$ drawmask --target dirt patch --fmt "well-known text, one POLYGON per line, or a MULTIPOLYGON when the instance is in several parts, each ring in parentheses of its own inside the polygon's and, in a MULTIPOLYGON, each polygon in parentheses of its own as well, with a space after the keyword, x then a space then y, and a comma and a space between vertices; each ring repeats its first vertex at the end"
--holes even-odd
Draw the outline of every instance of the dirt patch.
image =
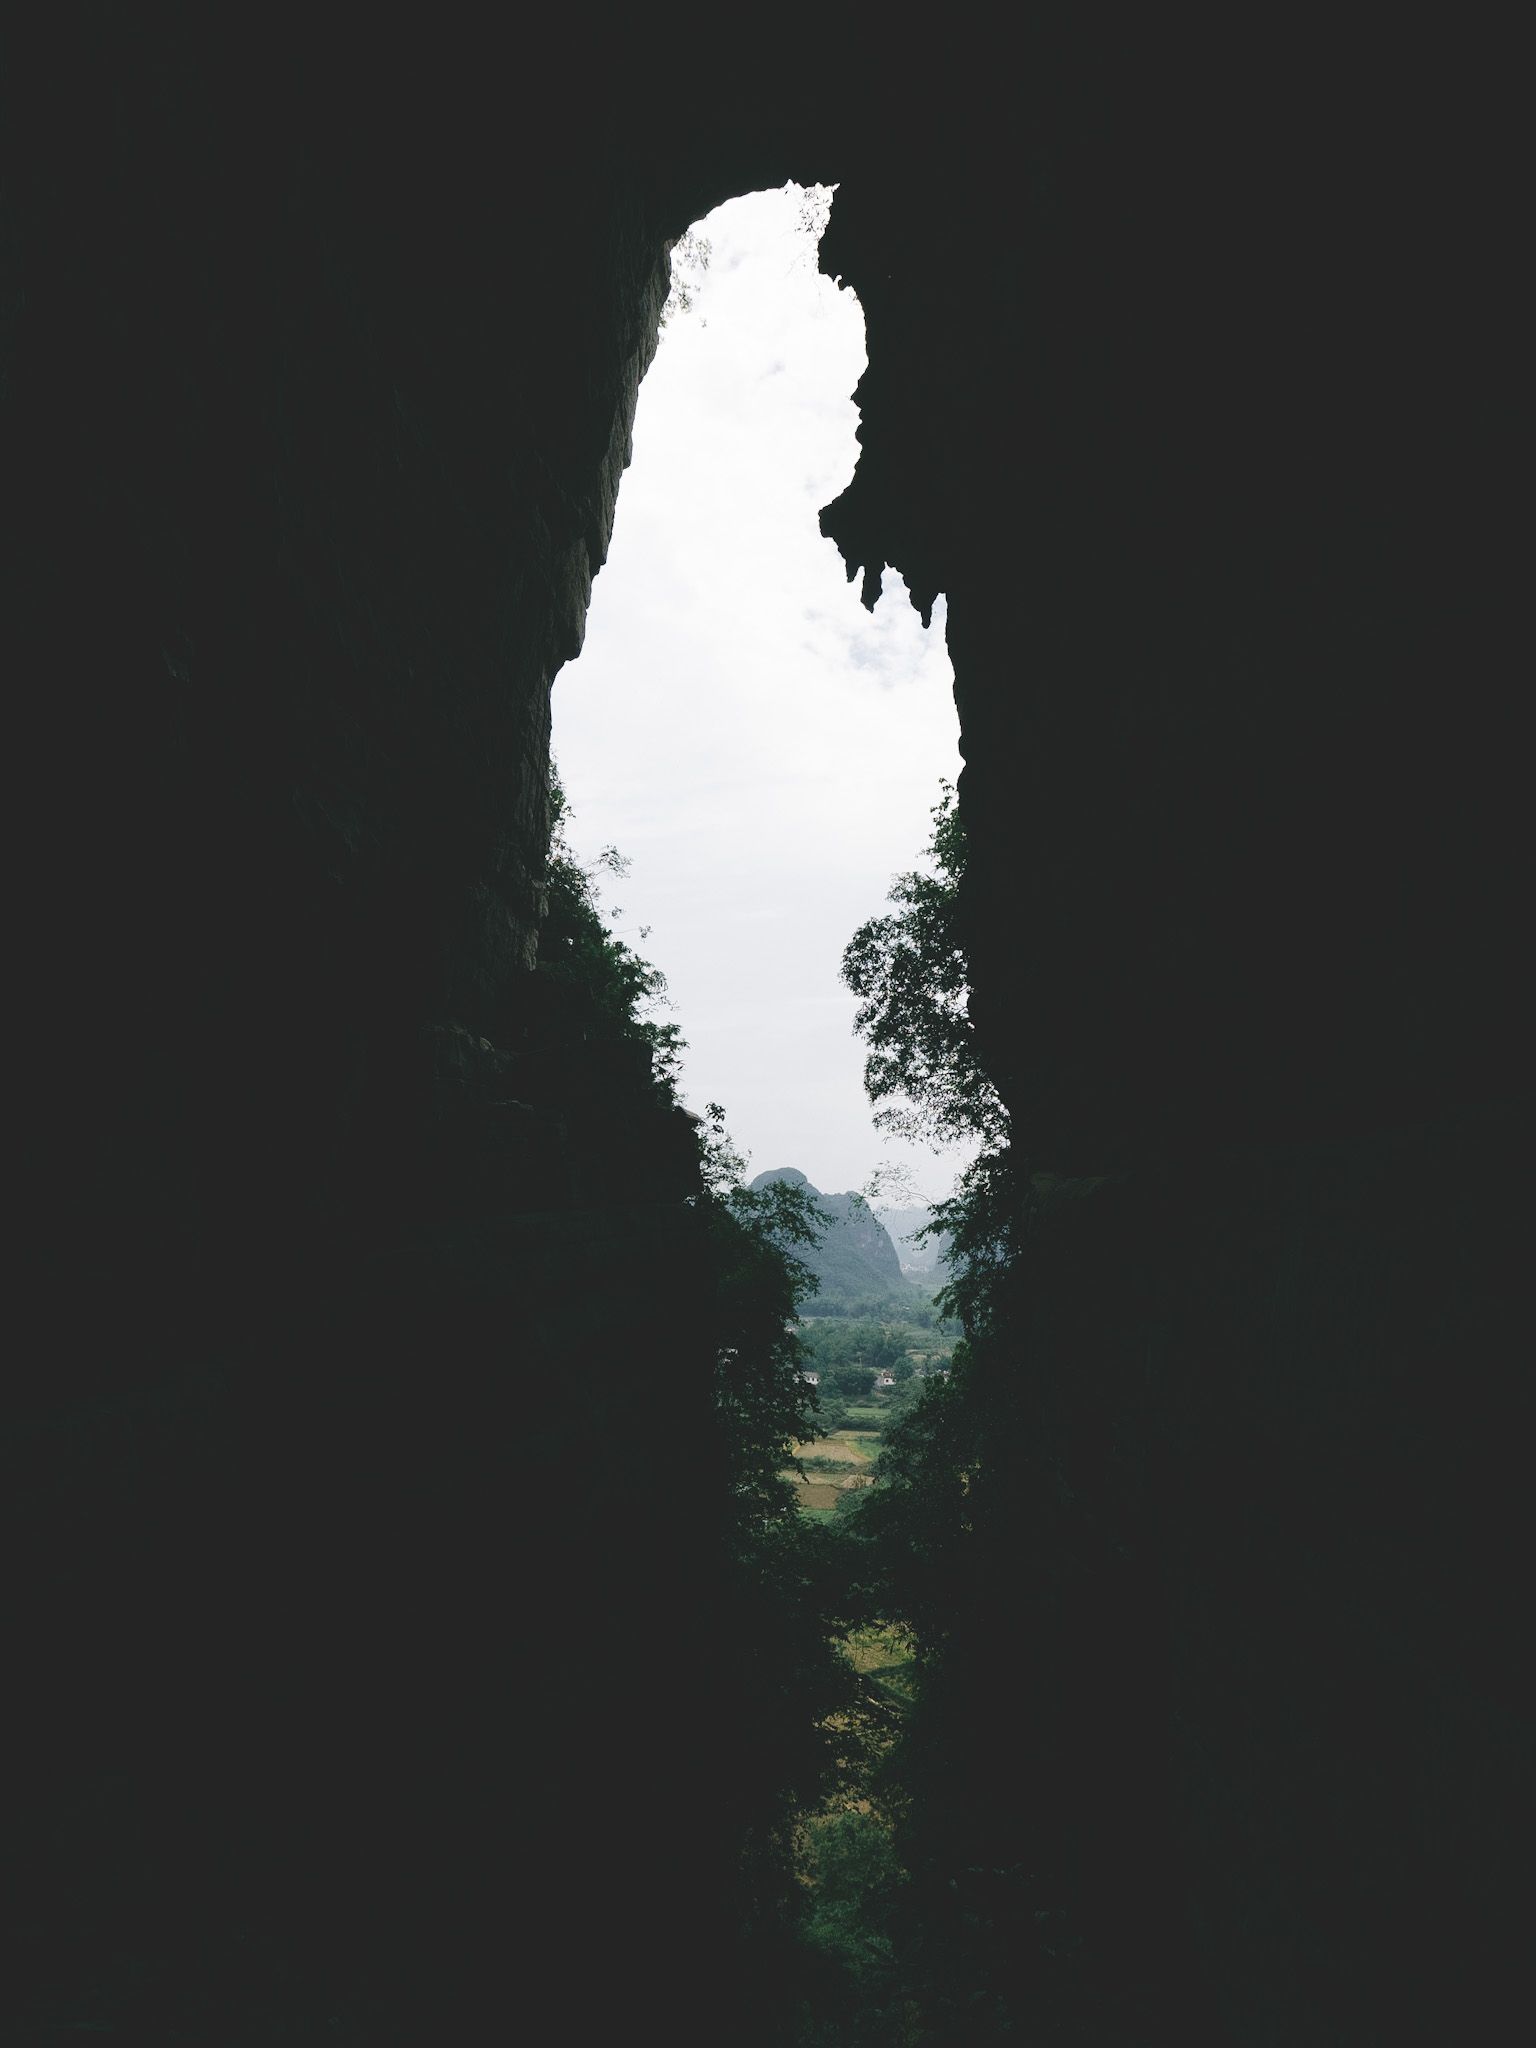
POLYGON ((868 1461, 880 1448, 878 1440, 847 1430, 805 1441, 797 1447, 797 1455, 804 1456, 821 1455, 846 1460, 868 1461))
POLYGON ((833 1508, 838 1500, 838 1487, 831 1482, 798 1482, 799 1505, 804 1508, 826 1510, 833 1508))
POLYGON ((870 1483, 873 1462, 881 1447, 878 1441, 841 1430, 797 1445, 797 1454, 801 1459, 820 1458, 836 1463, 808 1469, 803 1476, 791 1470, 787 1475, 796 1485, 797 1503, 804 1510, 829 1511, 835 1504, 841 1492, 853 1490, 870 1483))

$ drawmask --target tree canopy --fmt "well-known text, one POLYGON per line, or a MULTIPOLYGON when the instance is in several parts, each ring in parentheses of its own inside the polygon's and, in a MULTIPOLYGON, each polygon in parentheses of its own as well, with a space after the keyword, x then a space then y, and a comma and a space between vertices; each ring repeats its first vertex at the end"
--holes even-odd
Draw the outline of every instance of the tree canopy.
POLYGON ((864 1079, 879 1128, 923 1141, 954 1142, 980 1137, 985 1143, 999 1143, 1007 1133, 1003 1108, 981 1064, 967 1008, 968 970, 958 926, 958 892, 966 861, 966 843, 953 785, 943 782, 927 855, 932 872, 915 870, 897 876, 888 895, 895 912, 869 920, 856 931, 842 958, 842 979, 859 1000, 853 1027, 869 1046, 864 1079))

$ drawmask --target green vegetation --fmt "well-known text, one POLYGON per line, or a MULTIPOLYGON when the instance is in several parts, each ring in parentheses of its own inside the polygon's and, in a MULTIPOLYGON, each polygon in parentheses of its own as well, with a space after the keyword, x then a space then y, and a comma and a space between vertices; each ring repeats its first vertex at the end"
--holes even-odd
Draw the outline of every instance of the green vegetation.
POLYGON ((949 1365, 959 1326, 940 1320, 936 1329, 915 1322, 864 1318, 813 1320, 802 1325, 800 1333, 809 1364, 820 1374, 818 1416, 825 1430, 873 1420, 882 1426, 906 1405, 897 1397, 921 1385, 924 1376, 949 1365), (890 1371, 897 1387, 876 1393, 876 1376, 890 1371))
POLYGON ((596 885, 598 874, 623 875, 629 864, 612 848, 606 848, 588 868, 579 863, 566 838, 568 806, 557 777, 552 772, 550 794, 552 837, 545 882, 545 914, 541 925, 538 967, 551 1036, 573 1037, 610 1052, 625 1051, 649 1058, 653 1086, 662 1097, 675 1105, 678 1064, 683 1041, 677 1026, 654 1015, 666 1002, 666 978, 609 931, 600 909, 596 885))
POLYGON ((975 1601, 983 1517, 1012 1513, 1010 1488, 987 1488, 980 1449, 1017 1439, 1017 1371, 1003 1371, 1027 1208, 1002 1106, 982 1069, 966 1009, 966 965, 959 918, 966 849, 953 790, 946 785, 935 809, 928 873, 903 875, 891 890, 895 912, 864 925, 845 952, 844 977, 859 999, 857 1027, 870 1046, 865 1082, 883 1126, 910 1136, 983 1143, 954 1196, 913 1227, 949 1252, 933 1327, 873 1320, 811 1326, 822 1383, 840 1403, 841 1441, 879 1443, 873 1484, 842 1494, 831 1514, 867 1603, 867 1617, 846 1645, 883 1732, 858 1799, 828 1802, 802 1829, 802 1877, 813 1902, 802 1937, 822 1968, 799 2015, 799 2048, 851 2048, 864 2043, 990 2042, 1022 2037, 1023 2010, 1047 2015, 1041 2038, 1057 2038, 1058 1986, 1075 1967, 1081 1944, 1064 1918, 1048 1855, 1031 1852, 1042 1868, 994 1868, 996 1786, 976 1762, 976 1704, 1007 1694, 992 1634, 963 1627, 975 1601), (875 1396, 862 1383, 876 1365, 897 1375, 897 1356, 909 1367, 896 1387, 875 1396), (925 1377, 915 1377, 911 1352, 924 1352, 925 1377))
POLYGON ((1006 1114, 981 1064, 967 1010, 967 966, 959 919, 960 886, 965 864, 965 843, 954 786, 943 782, 928 853, 933 873, 910 872, 897 878, 889 895, 897 912, 863 924, 845 949, 842 978, 859 1000, 854 1029, 871 1047, 865 1065, 865 1088, 876 1107, 876 1125, 909 1137, 950 1143, 979 1137, 991 1146, 1007 1142, 1006 1114))
MULTIPOLYGON (((981 1138, 982 1152, 926 1228, 951 1243, 946 1284, 936 1298, 891 1272, 892 1242, 861 1198, 822 1196, 791 1169, 748 1182, 716 1104, 696 1128, 700 1262, 679 1327, 706 1316, 715 1359, 713 1459, 688 1477, 700 1538, 719 1559, 721 1594, 709 1625, 718 1681, 708 1712, 751 1734, 721 1789, 721 1811, 739 1844, 741 1969, 756 1991, 761 2038, 803 2048, 1009 2039, 1017 1972, 1058 1973, 1079 1952, 1044 1852, 1026 1870, 994 1869, 984 1845, 997 1789, 980 1775, 968 1701, 1005 1696, 1001 1668, 985 1678, 993 1642, 965 1624, 990 1569, 990 1521, 1012 1512, 994 1447, 1019 1440, 1009 1318, 1028 1210, 998 1099, 981 1073, 966 1016, 956 908, 965 850, 951 790, 934 810, 933 874, 899 879, 894 914, 862 928, 844 962, 871 1052, 867 1085, 889 1127, 933 1136, 981 1138)), ((676 1030, 653 1016, 665 993, 659 976, 605 929, 589 873, 560 851, 552 868, 547 973, 567 1008, 566 1027, 649 1063, 652 1085, 675 1104, 676 1030)))
MULTIPOLYGON (((807 1357, 796 1327, 816 1280, 804 1257, 824 1225, 811 1192, 788 1181, 748 1187, 718 1104, 700 1121, 683 1118, 676 1094, 679 1033, 654 1015, 666 997, 663 978, 612 934, 598 904, 597 877, 624 869, 612 851, 588 868, 574 859, 563 833, 565 805, 557 785, 550 792, 557 826, 549 864, 539 972, 556 1042, 582 1042, 586 1072, 618 1064, 672 1110, 696 1157, 698 1193, 691 1198, 696 1259, 678 1326, 713 1355, 712 1434, 704 1469, 687 1474, 692 1513, 717 1586, 708 1620, 712 1677, 706 1718, 712 1726, 752 1731, 737 1747, 713 1817, 735 1847, 739 1975, 748 1984, 779 1980, 806 1907, 796 1861, 798 1820, 862 1782, 872 1718, 860 1680, 839 1642, 865 1614, 833 1516, 835 1486, 800 1510, 805 1484, 792 1468, 793 1450, 817 1435, 815 1391, 800 1378, 807 1357)), ((861 1445, 843 1454, 849 1465, 867 1464, 861 1445)))

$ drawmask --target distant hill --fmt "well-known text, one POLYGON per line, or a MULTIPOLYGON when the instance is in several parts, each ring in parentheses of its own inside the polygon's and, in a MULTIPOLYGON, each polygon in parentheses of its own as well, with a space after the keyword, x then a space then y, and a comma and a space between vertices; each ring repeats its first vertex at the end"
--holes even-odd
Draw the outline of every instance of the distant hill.
POLYGON ((903 1270, 912 1275, 942 1283, 948 1276, 942 1260, 952 1240, 942 1232, 924 1243, 914 1243, 915 1234, 932 1221, 932 1212, 923 1206, 901 1209, 882 1207, 875 1211, 894 1242, 903 1270))
POLYGON ((778 1181, 805 1187, 831 1219, 821 1241, 813 1247, 796 1247, 797 1253, 818 1277, 818 1295, 805 1305, 811 1314, 867 1313, 910 1306, 916 1293, 928 1298, 915 1281, 904 1276, 895 1244, 875 1213, 858 1194, 826 1194, 815 1188, 799 1169, 787 1168, 762 1172, 750 1183, 754 1192, 778 1181))

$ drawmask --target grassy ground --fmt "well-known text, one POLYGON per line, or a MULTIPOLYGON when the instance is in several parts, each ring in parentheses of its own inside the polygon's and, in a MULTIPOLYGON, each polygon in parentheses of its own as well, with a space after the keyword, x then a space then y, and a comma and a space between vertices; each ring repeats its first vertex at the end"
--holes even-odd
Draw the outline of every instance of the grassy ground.
POLYGON ((840 1429, 829 1434, 808 1439, 797 1447, 797 1456, 820 1456, 862 1465, 872 1462, 880 1451, 879 1439, 863 1431, 852 1429, 840 1429))
POLYGON ((853 1632, 844 1639, 844 1648, 855 1670, 872 1682, 877 1690, 899 1705, 909 1704, 913 1693, 913 1643, 906 1631, 892 1624, 877 1623, 853 1632))

